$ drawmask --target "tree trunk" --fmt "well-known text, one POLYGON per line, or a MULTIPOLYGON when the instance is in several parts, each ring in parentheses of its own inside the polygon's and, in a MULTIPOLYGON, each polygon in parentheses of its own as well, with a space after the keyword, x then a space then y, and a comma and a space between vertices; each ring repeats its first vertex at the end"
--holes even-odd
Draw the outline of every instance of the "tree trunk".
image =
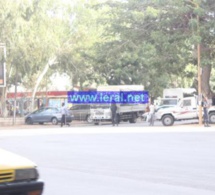
POLYGON ((36 84, 33 91, 32 98, 31 110, 33 111, 34 109, 34 103, 35 95, 38 89, 39 85, 42 80, 44 76, 47 72, 50 66, 51 66, 56 63, 56 59, 57 59, 55 55, 53 58, 51 58, 45 66, 42 72, 38 78, 36 82, 36 84))
POLYGON ((8 112, 6 103, 7 97, 7 87, 2 87, 0 91, 1 95, 0 93, 1 97, 1 114, 4 118, 8 116, 8 112))
POLYGON ((201 76, 202 82, 201 86, 202 90, 202 94, 209 98, 212 98, 213 95, 213 91, 212 93, 210 86, 210 84, 209 80, 210 82, 211 69, 212 69, 211 65, 206 65, 208 66, 203 66, 202 69, 202 78, 201 76))

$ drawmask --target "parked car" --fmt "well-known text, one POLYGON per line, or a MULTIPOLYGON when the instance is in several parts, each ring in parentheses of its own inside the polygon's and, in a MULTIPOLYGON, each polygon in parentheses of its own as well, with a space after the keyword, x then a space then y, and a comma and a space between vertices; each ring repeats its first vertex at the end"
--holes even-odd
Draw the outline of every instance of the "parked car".
MULTIPOLYGON (((41 124, 48 123, 52 123, 53 125, 57 125, 61 120, 62 116, 60 111, 61 110, 55 107, 45 107, 40 109, 39 109, 29 114, 25 117, 25 123, 28 124, 38 123, 41 124)), ((66 118, 66 122, 68 123, 72 122, 73 116, 71 115, 67 115, 66 118)))
POLYGON ((77 120, 87 121, 88 123, 92 123, 92 119, 90 115, 90 105, 88 104, 77 104, 79 105, 75 105, 70 108, 70 110, 74 118, 72 119, 77 120))

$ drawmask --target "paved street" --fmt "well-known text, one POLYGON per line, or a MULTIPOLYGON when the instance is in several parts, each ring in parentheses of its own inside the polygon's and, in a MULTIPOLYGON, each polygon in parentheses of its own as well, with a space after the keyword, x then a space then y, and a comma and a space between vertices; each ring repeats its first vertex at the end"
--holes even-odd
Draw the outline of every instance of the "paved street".
MULTIPOLYGON (((55 125, 50 124, 52 123, 46 123, 42 125, 38 124, 28 125, 25 124, 21 125, 0 126, 0 130, 9 129, 32 129, 51 128, 59 128, 59 125, 61 124, 55 125)), ((111 126, 111 122, 101 122, 100 125, 97 126, 93 124, 90 124, 85 121, 76 121, 78 120, 72 121, 71 126, 72 127, 93 127, 98 128, 107 126, 111 126)), ((129 127, 127 126, 136 127, 145 127, 149 126, 149 123, 138 118, 137 123, 132 123, 132 124, 128 122, 120 122, 120 127, 129 127)), ((196 126, 198 124, 198 120, 193 119, 195 120, 181 121, 176 121, 174 124, 174 126, 187 125, 192 125, 196 126)), ((162 122, 160 121, 155 121, 154 126, 159 127, 163 127, 162 122)))
POLYGON ((211 195, 215 194, 215 134, 214 127, 209 128, 199 127, 196 125, 178 125, 171 127, 142 127, 140 122, 135 125, 122 124, 118 127, 112 127, 108 125, 97 126, 67 127, 62 128, 49 126, 49 128, 45 127, 27 129, 14 129, 0 130, 0 147, 19 154, 29 158, 37 163, 41 174, 41 178, 45 181, 45 195, 134 195, 211 195))

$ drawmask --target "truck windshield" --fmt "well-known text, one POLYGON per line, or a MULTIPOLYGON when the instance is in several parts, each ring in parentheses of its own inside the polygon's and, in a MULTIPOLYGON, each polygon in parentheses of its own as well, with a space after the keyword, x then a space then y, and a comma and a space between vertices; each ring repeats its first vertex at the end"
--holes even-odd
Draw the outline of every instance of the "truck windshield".
POLYGON ((177 105, 178 101, 179 100, 175 98, 173 99, 163 99, 161 100, 161 104, 159 105, 177 105))
POLYGON ((110 108, 110 104, 91 104, 91 109, 96 109, 100 108, 105 109, 110 108))

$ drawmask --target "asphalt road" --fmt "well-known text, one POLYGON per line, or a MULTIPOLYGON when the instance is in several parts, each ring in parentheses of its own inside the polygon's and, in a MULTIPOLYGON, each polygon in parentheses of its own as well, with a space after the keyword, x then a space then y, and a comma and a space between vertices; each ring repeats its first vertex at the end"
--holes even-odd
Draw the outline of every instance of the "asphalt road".
POLYGON ((45 188, 44 195, 151 195, 215 195, 215 132, 213 127, 209 128, 190 126, 158 127, 145 127, 125 126, 113 127, 103 125, 95 127, 45 128, 13 130, 0 130, 0 147, 19 154, 31 159, 38 164, 41 177, 45 182, 45 188))
MULTIPOLYGON (((27 125, 26 124, 22 125, 0 126, 0 130, 11 129, 32 129, 51 128, 59 128, 60 124, 56 125, 52 125, 51 123, 46 123, 42 125, 39 124, 27 125)), ((72 127, 86 127, 86 128, 90 127, 101 128, 99 127, 112 126, 111 123, 112 122, 102 122, 98 125, 90 124, 85 121, 76 121, 78 120, 72 121, 71 126, 72 127)), ((138 118, 137 123, 132 123, 132 124, 128 122, 120 122, 119 126, 122 127, 145 127, 149 126, 149 123, 138 118)), ((176 121, 173 126, 188 125, 196 125, 198 124, 198 120, 193 119, 195 120, 180 121, 176 121)), ((154 126, 157 127, 163 127, 162 122, 160 121, 155 121, 154 126)))

